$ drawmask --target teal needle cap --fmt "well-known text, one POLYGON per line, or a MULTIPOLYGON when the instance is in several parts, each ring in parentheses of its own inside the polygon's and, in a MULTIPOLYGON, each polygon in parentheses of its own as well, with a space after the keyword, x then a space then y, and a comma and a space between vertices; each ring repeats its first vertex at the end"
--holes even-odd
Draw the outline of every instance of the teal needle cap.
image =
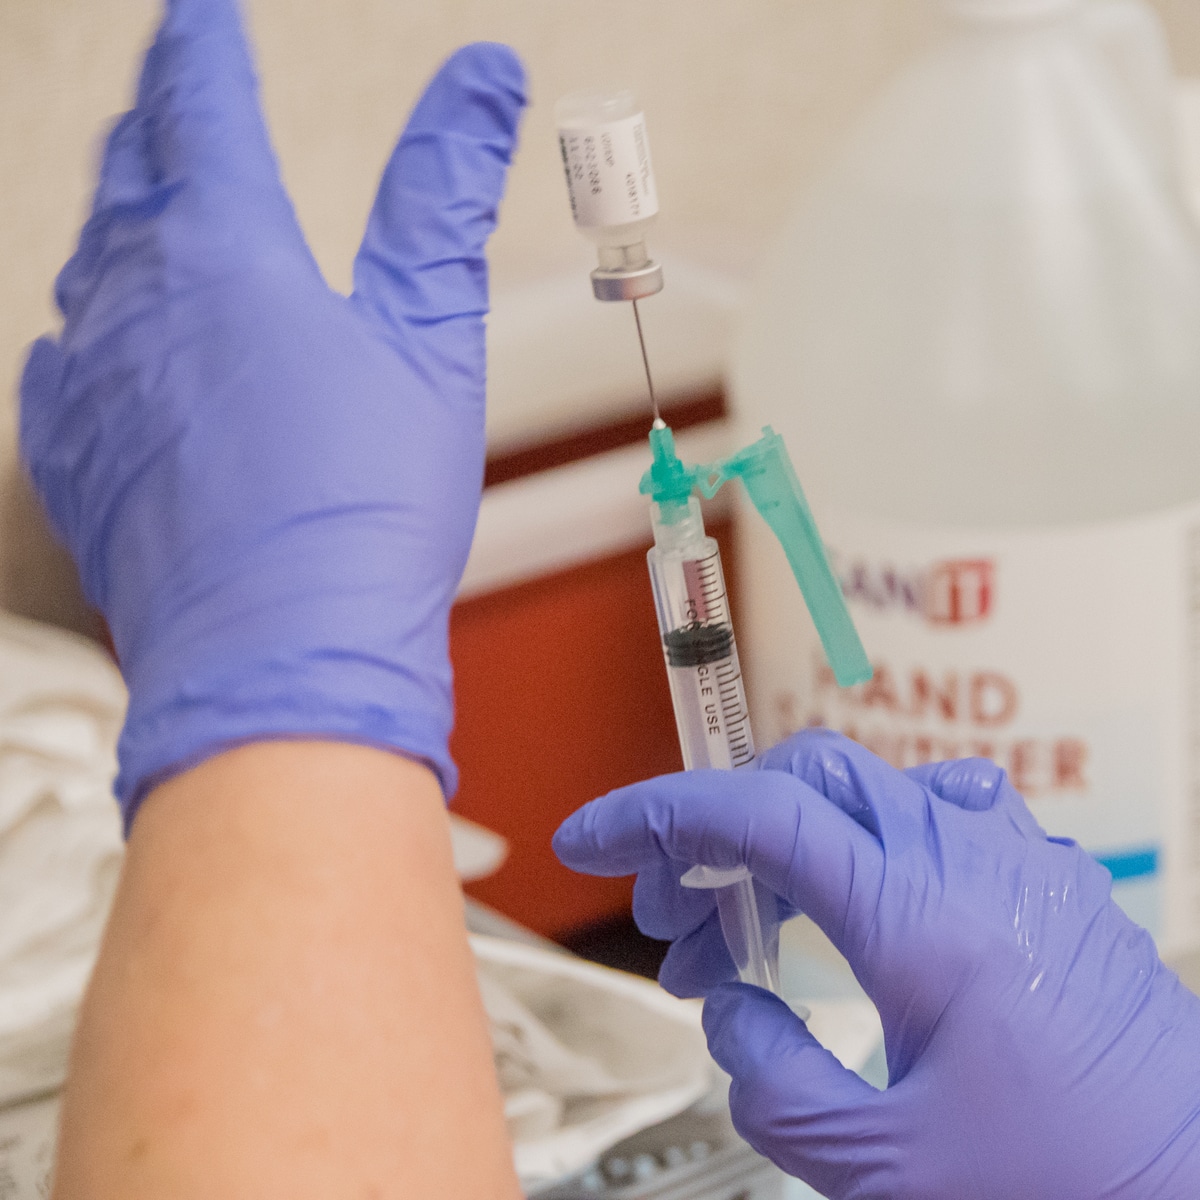
POLYGON ((678 457, 671 428, 657 423, 650 433, 652 464, 641 480, 640 491, 659 505, 663 521, 670 524, 686 515, 689 497, 697 493, 710 500, 729 479, 740 478, 754 506, 779 540, 805 601, 838 684, 845 687, 870 680, 873 670, 848 610, 812 514, 782 438, 767 425, 760 440, 713 464, 685 465, 678 457))

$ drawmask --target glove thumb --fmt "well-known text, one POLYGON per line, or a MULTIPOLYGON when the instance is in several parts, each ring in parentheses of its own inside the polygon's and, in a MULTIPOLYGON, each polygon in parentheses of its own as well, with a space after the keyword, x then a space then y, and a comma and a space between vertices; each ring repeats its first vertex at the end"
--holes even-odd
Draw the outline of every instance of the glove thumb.
POLYGON ((851 1196, 892 1194, 881 1183, 893 1179, 895 1148, 887 1132, 887 1096, 847 1069, 813 1037, 805 1025, 776 995, 741 984, 725 984, 711 991, 704 1006, 703 1023, 712 1056, 731 1077, 730 1108, 735 1128, 754 1149, 833 1200, 851 1196))

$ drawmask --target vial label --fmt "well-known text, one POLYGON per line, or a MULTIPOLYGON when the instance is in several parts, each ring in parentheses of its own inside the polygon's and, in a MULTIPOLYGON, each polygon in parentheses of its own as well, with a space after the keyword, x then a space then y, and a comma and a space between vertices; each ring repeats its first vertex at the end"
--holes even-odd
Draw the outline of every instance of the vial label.
POLYGON ((574 220, 578 226, 586 228, 609 227, 634 223, 658 213, 658 201, 651 163, 644 115, 640 113, 621 120, 584 127, 565 127, 559 129, 559 142, 574 220))

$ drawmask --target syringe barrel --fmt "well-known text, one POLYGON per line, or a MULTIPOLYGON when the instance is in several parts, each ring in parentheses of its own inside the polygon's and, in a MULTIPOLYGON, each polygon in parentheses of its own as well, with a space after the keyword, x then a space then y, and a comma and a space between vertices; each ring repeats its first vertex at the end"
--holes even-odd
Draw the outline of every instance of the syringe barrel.
POLYGON ((751 761, 755 753, 719 549, 715 539, 705 535, 697 499, 692 498, 687 511, 668 524, 659 510, 654 513, 656 544, 648 553, 648 563, 685 769, 735 768, 751 761))
MULTIPOLYGON (((755 755, 718 543, 705 533, 698 499, 690 496, 686 506, 651 504, 655 544, 648 553, 648 563, 685 769, 732 769, 751 762, 755 755)), ((745 866, 726 871, 697 865, 681 878, 683 886, 713 889, 728 950, 742 981, 778 992, 778 914, 775 897, 763 889, 760 901, 757 886, 745 866)))

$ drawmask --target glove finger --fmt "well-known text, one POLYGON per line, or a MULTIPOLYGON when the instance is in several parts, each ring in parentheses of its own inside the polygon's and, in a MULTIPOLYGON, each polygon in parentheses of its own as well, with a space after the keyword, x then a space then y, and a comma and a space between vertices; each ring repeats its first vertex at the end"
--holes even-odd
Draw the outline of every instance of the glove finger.
POLYGON ((107 139, 101 162, 92 211, 93 216, 115 207, 138 205, 156 185, 147 152, 145 121, 137 110, 125 114, 116 122, 107 139))
POLYGON ((157 212, 156 186, 147 156, 145 122, 136 111, 125 114, 114 126, 106 142, 90 217, 81 234, 77 249, 60 272, 55 282, 55 297, 58 308, 69 321, 78 313, 80 304, 94 294, 96 278, 114 241, 114 228, 137 221, 144 211, 157 212))
MULTIPOLYGON (((640 871, 635 881, 633 901, 633 916, 641 932, 657 940, 671 941, 689 934, 701 925, 716 908, 716 894, 713 889, 685 887, 679 881, 692 865, 678 862, 664 856, 658 862, 653 861, 640 871)), ((783 922, 798 914, 796 908, 785 900, 776 898, 778 921, 783 922)))
POLYGON ((996 803, 1006 778, 1003 769, 988 759, 970 758, 923 764, 906 770, 905 774, 927 788, 940 798, 968 811, 988 811, 996 803))
POLYGON ((928 789, 940 800, 970 812, 1003 811, 1026 836, 1043 835, 1043 831, 1002 768, 989 759, 971 758, 923 765, 908 769, 905 774, 928 789))
POLYGON ((605 876, 632 874, 663 858, 715 867, 747 866, 763 885, 810 915, 840 949, 875 911, 883 876, 883 849, 873 837, 805 783, 779 771, 742 772, 692 771, 657 778, 619 789, 588 804, 570 817, 555 834, 553 846, 561 861, 575 870, 605 876))
POLYGON ((928 815, 928 799, 925 788, 851 739, 829 730, 813 729, 798 733, 759 756, 754 765, 760 770, 786 772, 813 788, 886 845, 921 837, 928 815))
POLYGON ((206 187, 231 188, 242 194, 266 194, 293 220, 260 107, 256 76, 236 0, 170 0, 156 39, 147 54, 138 90, 137 110, 147 121, 150 157, 157 176, 165 182, 185 181, 206 187))
POLYGON ((407 322, 437 322, 460 316, 482 317, 488 309, 485 245, 495 225, 525 99, 523 69, 515 54, 505 46, 483 43, 462 47, 438 71, 414 110, 385 171, 354 269, 355 299, 375 311, 392 330, 401 331, 407 322))
POLYGON ((710 889, 695 889, 682 886, 679 880, 691 866, 663 856, 647 863, 638 873, 633 892, 633 916, 639 930, 647 936, 664 941, 672 941, 697 929, 715 909, 715 893, 710 889))
POLYGON ((22 459, 60 540, 73 550, 77 514, 70 449, 64 438, 56 437, 54 430, 59 410, 66 363, 59 345, 44 336, 31 347, 20 381, 20 446, 22 459))
POLYGON ((754 1149, 834 1200, 851 1195, 893 1195, 879 1185, 889 1173, 890 1159, 901 1151, 886 1134, 887 1097, 845 1068, 816 1041, 803 1022, 778 997, 756 988, 734 983, 716 988, 704 1002, 703 1023, 712 1057, 733 1078, 729 1094, 731 1117, 739 1133, 754 1149))
POLYGON ((703 997, 720 984, 737 980, 737 970, 726 944, 715 904, 713 910, 699 926, 673 941, 660 967, 658 981, 664 989, 681 998, 703 997))

